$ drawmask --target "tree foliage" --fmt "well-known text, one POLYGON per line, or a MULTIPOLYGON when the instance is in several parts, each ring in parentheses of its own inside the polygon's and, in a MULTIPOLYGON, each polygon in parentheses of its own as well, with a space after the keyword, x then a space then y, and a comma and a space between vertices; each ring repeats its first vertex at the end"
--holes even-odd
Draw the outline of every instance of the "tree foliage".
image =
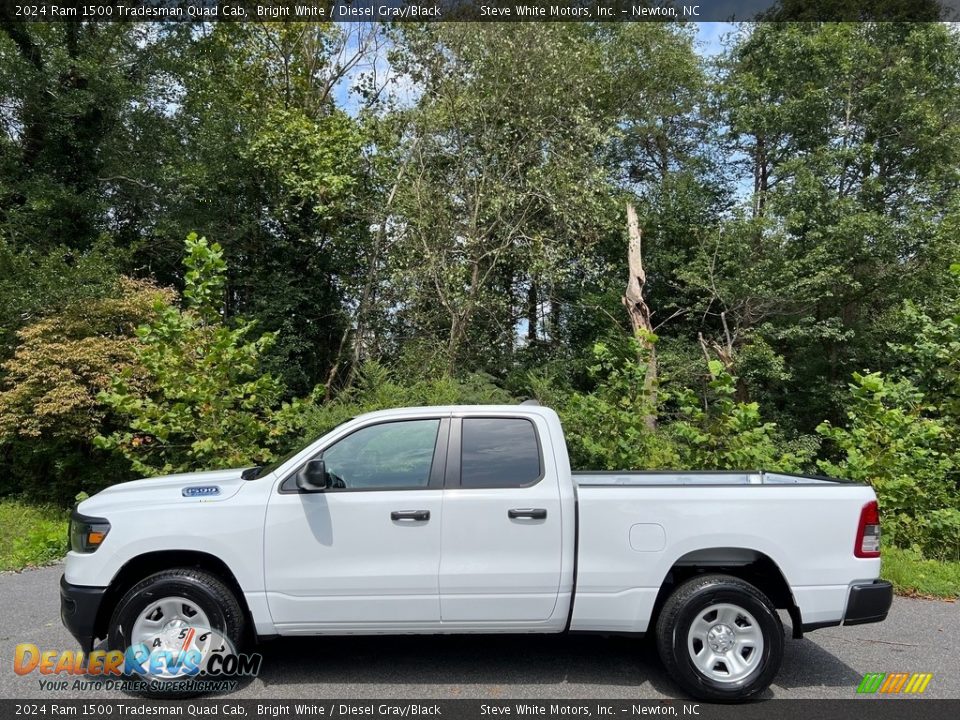
POLYGON ((4 478, 4 490, 20 490, 29 496, 68 501, 80 490, 94 491, 128 475, 120 466, 94 447, 94 439, 103 429, 116 426, 108 405, 100 397, 118 375, 129 373, 131 384, 143 382, 137 364, 135 328, 155 317, 157 306, 171 301, 173 294, 145 281, 122 278, 109 296, 78 299, 66 304, 58 313, 46 316, 18 330, 16 351, 1 367, 4 374, 0 392, 0 444, 10 462, 12 476, 4 478))
MULTIPOLYGON (((955 541, 956 445, 960 432, 960 292, 945 268, 960 258, 960 44, 955 26, 932 22, 894 22, 898 3, 882 3, 872 10, 884 22, 816 23, 801 2, 781 2, 769 21, 737 26, 716 58, 697 51, 695 27, 679 23, 415 24, 132 23, 0 24, 0 458, 7 467, 0 493, 46 492, 60 501, 131 474, 254 463, 350 414, 389 405, 537 397, 561 410, 580 466, 821 469, 874 483, 886 510, 892 538, 933 553, 955 541), (626 205, 637 209, 651 336, 635 337, 621 300, 628 281, 626 205), (191 238, 185 263, 181 239, 192 232, 218 239, 219 246, 191 238), (651 378, 656 347, 657 397, 637 383, 651 378)), ((921 3, 909 18, 928 18, 932 3, 921 3)))
POLYGON ((656 337, 633 340, 625 354, 603 342, 593 347, 595 363, 590 370, 597 384, 591 392, 566 392, 549 377, 535 375, 529 380, 535 395, 545 403, 557 408, 563 421, 572 463, 576 468, 589 469, 761 469, 791 472, 801 469, 809 460, 812 448, 801 443, 786 443, 775 423, 762 420, 758 403, 737 401, 735 397, 736 380, 718 360, 709 361, 706 376, 708 393, 705 397, 670 378, 660 385, 655 407, 650 408, 651 396, 645 391, 647 358, 656 337), (668 421, 664 426, 652 430, 643 420, 652 413, 668 421))
MULTIPOLYGON (((593 348, 594 364, 587 369, 596 384, 592 393, 557 387, 555 378, 535 374, 530 381, 534 394, 543 403, 555 408, 562 417, 572 464, 575 468, 618 469, 654 469, 674 466, 678 458, 677 448, 662 434, 652 432, 645 421, 647 417, 658 414, 660 407, 651 407, 652 398, 646 387, 647 364, 655 337, 649 337, 644 340, 631 339, 626 348, 619 348, 604 342, 597 342, 593 348)), ((662 392, 656 396, 658 404, 665 400, 666 394, 662 392)))
POLYGON ((799 472, 809 461, 812 448, 803 442, 787 442, 775 423, 763 420, 758 402, 744 402, 736 399, 736 377, 730 374, 719 360, 710 360, 708 364, 709 378, 707 400, 703 403, 697 393, 687 388, 679 392, 677 400, 679 407, 677 421, 670 426, 670 434, 675 437, 678 448, 678 466, 693 469, 731 469, 759 468, 772 471, 799 472))
POLYGON ((428 377, 413 381, 400 379, 393 370, 369 360, 357 371, 355 384, 328 403, 318 401, 302 405, 303 441, 315 439, 338 425, 363 413, 392 408, 435 405, 512 403, 513 399, 510 394, 492 382, 489 376, 474 374, 461 378, 453 378, 449 376, 428 377))
POLYGON ((891 323, 904 298, 922 298, 941 283, 943 265, 957 254, 955 222, 960 144, 960 84, 951 68, 960 62, 957 34, 942 25, 918 23, 770 23, 745 28, 721 61, 717 98, 719 116, 726 128, 721 141, 751 192, 732 217, 703 240, 693 263, 681 270, 685 284, 696 289, 706 314, 718 318, 736 349, 758 335, 785 357, 793 373, 773 397, 795 424, 809 429, 824 417, 838 420, 849 374, 866 366, 884 370, 891 365, 885 344, 902 330, 891 323))
POLYGON ((875 488, 880 502, 884 529, 891 534, 893 542, 904 547, 916 546, 930 557, 947 557, 956 559, 960 551, 960 499, 957 492, 958 458, 956 447, 956 426, 952 429, 939 418, 931 415, 932 408, 925 404, 923 395, 909 381, 891 381, 876 373, 865 375, 856 373, 851 388, 852 397, 845 428, 823 423, 817 430, 843 453, 839 461, 821 460, 818 465, 826 473, 870 484, 875 488))
POLYGON ((137 328, 136 369, 127 368, 114 378, 110 388, 99 397, 125 420, 125 428, 97 439, 99 447, 121 453, 138 473, 163 474, 199 467, 233 467, 256 464, 271 459, 279 438, 291 429, 284 422, 283 410, 278 408, 283 389, 277 378, 261 371, 261 357, 276 338, 270 332, 251 339, 256 322, 224 323, 221 318, 226 267, 221 247, 191 234, 186 241, 184 306, 180 308, 160 302, 156 307, 157 319, 137 328))
POLYGON ((960 348, 960 265, 954 264, 948 269, 945 296, 923 308, 908 300, 902 310, 903 321, 913 334, 910 343, 890 345, 889 350, 907 360, 897 378, 878 373, 854 374, 845 427, 836 427, 825 421, 817 430, 840 450, 840 460, 825 459, 818 462, 822 470, 874 485, 884 512, 884 523, 899 546, 915 546, 931 557, 960 558, 960 446, 958 352, 960 348))

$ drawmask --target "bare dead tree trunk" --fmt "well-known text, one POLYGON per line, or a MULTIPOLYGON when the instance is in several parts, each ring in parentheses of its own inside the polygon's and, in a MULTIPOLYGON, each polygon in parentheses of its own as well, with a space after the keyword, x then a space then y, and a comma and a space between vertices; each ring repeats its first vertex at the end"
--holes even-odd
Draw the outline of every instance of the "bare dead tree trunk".
POLYGON ((628 251, 628 263, 629 279, 622 302, 627 311, 634 335, 641 341, 644 357, 640 358, 646 363, 646 373, 644 383, 644 394, 648 403, 649 411, 644 419, 645 426, 652 431, 658 426, 655 411, 657 395, 657 361, 655 347, 650 337, 653 333, 650 309, 645 300, 643 294, 646 282, 646 276, 642 260, 642 233, 635 208, 629 201, 626 205, 627 226, 629 238, 628 251))
POLYGON ((765 136, 761 134, 756 136, 756 143, 754 165, 754 184, 755 188, 754 209, 754 217, 759 217, 763 215, 769 188, 769 163, 767 155, 767 146, 765 136))
POLYGON ((366 322, 370 309, 374 288, 377 278, 378 265, 382 246, 386 244, 386 217, 384 217, 374 237, 374 244, 368 256, 368 263, 367 272, 361 297, 358 307, 355 321, 356 331, 353 347, 351 366, 351 380, 355 369, 360 363, 366 329, 366 322))
POLYGON ((698 333, 698 338, 708 366, 711 360, 710 350, 714 352, 717 358, 724 365, 724 370, 736 377, 735 387, 736 391, 735 397, 738 402, 749 402, 750 397, 749 388, 745 381, 735 374, 736 359, 735 338, 731 333, 727 319, 727 311, 721 311, 720 316, 724 332, 724 345, 712 340, 708 342, 704 337, 702 333, 698 333))

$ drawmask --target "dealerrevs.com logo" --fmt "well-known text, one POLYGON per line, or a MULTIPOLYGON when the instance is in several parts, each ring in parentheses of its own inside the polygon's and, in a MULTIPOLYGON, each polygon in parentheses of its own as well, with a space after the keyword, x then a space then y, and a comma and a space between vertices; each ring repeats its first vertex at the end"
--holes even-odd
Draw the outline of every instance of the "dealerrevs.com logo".
POLYGON ((216 631, 198 626, 185 625, 130 646, 125 650, 95 650, 87 655, 79 651, 40 650, 35 644, 23 643, 15 647, 14 670, 20 676, 37 673, 40 690, 64 690, 117 688, 129 691, 172 692, 194 692, 227 691, 234 689, 239 678, 259 675, 262 659, 260 654, 237 653, 228 639, 216 631))

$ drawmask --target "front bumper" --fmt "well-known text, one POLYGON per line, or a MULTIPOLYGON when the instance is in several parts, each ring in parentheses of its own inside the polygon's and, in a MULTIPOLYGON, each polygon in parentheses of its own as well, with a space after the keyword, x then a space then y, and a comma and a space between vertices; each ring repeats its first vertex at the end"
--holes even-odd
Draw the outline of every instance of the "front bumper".
POLYGON ((873 583, 851 586, 843 621, 843 625, 854 625, 879 622, 885 620, 892 604, 893 596, 893 587, 890 582, 876 579, 873 583))
POLYGON ((95 639, 95 629, 97 617, 107 588, 80 586, 71 584, 62 576, 60 582, 61 610, 61 621, 80 644, 83 651, 88 654, 92 649, 95 639))

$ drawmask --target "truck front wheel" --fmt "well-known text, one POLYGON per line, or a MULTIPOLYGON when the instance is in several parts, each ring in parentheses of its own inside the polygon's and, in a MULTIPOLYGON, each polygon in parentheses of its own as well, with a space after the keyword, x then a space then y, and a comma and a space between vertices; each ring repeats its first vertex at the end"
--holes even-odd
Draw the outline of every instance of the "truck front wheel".
POLYGON ((197 568, 177 568, 152 574, 130 588, 119 601, 109 622, 108 648, 126 652, 133 647, 141 669, 133 673, 150 686, 143 694, 154 697, 186 697, 199 693, 184 691, 190 681, 201 677, 197 667, 210 653, 236 651, 244 631, 244 614, 234 593, 218 576, 197 568))
POLYGON ((768 598, 754 586, 734 576, 711 574, 696 577, 679 586, 666 601, 656 624, 656 635, 659 654, 668 672, 682 688, 698 699, 717 701, 745 700, 765 690, 778 672, 784 651, 783 627, 775 608, 768 598))

